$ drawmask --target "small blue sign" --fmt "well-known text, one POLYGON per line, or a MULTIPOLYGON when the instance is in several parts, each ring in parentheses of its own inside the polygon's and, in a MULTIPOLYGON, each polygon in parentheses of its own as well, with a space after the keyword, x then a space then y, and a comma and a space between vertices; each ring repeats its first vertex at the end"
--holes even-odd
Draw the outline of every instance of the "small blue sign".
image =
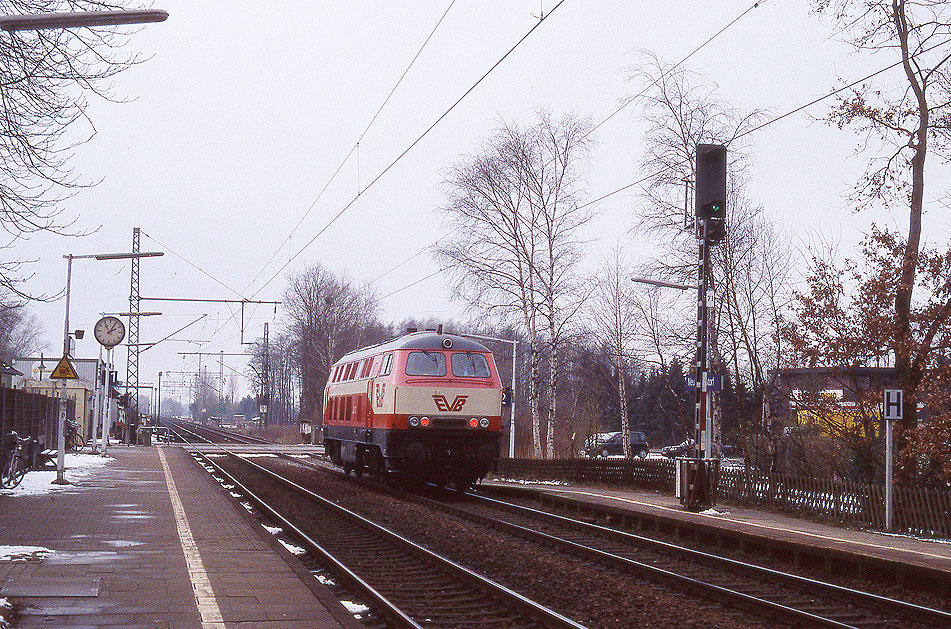
MULTIPOLYGON (((716 391, 718 392, 722 390, 722 374, 711 374, 707 373, 707 391, 716 391)), ((688 374, 686 377, 686 388, 689 390, 696 390, 696 377, 692 374, 688 374)))

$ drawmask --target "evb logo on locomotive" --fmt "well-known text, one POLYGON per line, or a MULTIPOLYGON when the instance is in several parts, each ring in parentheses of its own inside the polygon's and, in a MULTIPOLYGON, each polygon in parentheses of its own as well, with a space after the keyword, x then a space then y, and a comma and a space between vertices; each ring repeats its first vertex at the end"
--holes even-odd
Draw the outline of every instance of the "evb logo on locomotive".
POLYGON ((438 410, 442 412, 461 412, 469 396, 467 395, 460 395, 455 397, 451 404, 446 397, 446 396, 439 394, 432 396, 438 410))

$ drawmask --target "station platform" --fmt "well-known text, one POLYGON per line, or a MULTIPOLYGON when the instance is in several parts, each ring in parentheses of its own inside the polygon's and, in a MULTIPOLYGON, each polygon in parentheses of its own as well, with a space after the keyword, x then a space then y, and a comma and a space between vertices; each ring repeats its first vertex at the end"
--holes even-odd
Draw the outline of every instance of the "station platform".
MULTIPOLYGON (((67 459, 66 485, 51 485, 47 479, 38 490, 5 490, 0 493, 0 599, 5 598, 17 609, 13 626, 102 627, 344 627, 354 629, 361 626, 341 602, 268 533, 180 446, 110 446, 107 458, 89 454, 67 459), (97 464, 84 467, 82 460, 97 464)), ((31 477, 56 478, 53 472, 30 472, 23 481, 28 486, 31 477)))
POLYGON ((802 563, 827 568, 831 574, 847 565, 871 578, 888 575, 891 580, 924 583, 931 591, 951 597, 951 540, 929 540, 907 535, 845 528, 770 511, 725 504, 700 512, 686 511, 675 496, 653 492, 602 486, 586 486, 500 479, 485 481, 484 487, 523 489, 553 497, 550 499, 582 511, 588 505, 606 508, 642 528, 651 528, 706 541, 711 545, 750 550, 761 554, 803 558, 802 563))

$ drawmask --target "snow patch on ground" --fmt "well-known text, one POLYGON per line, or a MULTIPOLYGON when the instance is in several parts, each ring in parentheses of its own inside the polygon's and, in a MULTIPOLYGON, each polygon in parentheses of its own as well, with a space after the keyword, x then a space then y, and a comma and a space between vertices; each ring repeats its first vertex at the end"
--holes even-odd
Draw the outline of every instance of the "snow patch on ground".
POLYGON ((64 477, 71 483, 67 485, 52 484, 58 473, 54 470, 34 470, 27 473, 20 484, 16 488, 0 490, 0 496, 12 496, 43 495, 55 492, 63 492, 76 491, 83 481, 95 475, 103 468, 116 459, 89 453, 66 453, 64 467, 64 477))
POLYGON ((564 486, 568 485, 568 482, 556 480, 534 480, 516 479, 498 478, 494 480, 497 482, 527 485, 551 485, 564 486))
POLYGON ((2 545, 0 548, 0 561, 24 562, 35 563, 41 561, 46 557, 53 554, 55 551, 44 547, 34 546, 12 545, 2 545))
POLYGON ((296 555, 304 555, 307 551, 303 548, 279 538, 278 537, 278 541, 290 552, 296 555))
POLYGON ((12 615, 13 607, 7 598, 0 597, 0 629, 6 629, 12 626, 7 619, 12 615))

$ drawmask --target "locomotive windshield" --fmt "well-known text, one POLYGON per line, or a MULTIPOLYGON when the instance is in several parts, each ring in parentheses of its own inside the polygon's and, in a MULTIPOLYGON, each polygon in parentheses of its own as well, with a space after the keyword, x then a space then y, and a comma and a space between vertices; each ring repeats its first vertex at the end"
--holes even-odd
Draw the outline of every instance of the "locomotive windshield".
POLYGON ((452 372, 454 376, 461 377, 487 378, 491 377, 486 358, 482 354, 468 353, 452 353, 451 360, 452 372))
POLYGON ((409 376, 433 376, 440 377, 445 376, 447 372, 445 355, 439 352, 421 351, 414 351, 409 353, 406 364, 405 373, 409 376))

